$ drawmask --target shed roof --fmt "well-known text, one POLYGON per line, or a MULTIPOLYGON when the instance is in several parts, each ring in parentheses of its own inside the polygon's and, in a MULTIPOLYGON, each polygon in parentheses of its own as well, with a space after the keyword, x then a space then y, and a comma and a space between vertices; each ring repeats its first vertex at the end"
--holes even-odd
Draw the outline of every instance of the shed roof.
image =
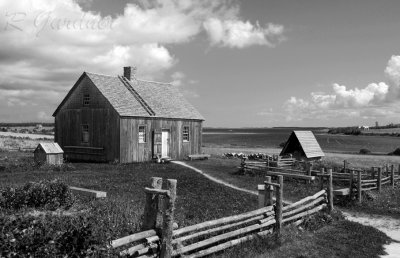
POLYGON ((281 152, 280 156, 281 155, 288 153, 289 150, 297 141, 300 145, 307 158, 323 157, 325 156, 323 152, 312 131, 293 131, 281 152))
POLYGON ((60 154, 64 153, 64 152, 60 146, 59 147, 58 143, 39 143, 39 144, 35 150, 35 152, 40 149, 41 149, 47 154, 60 154))
MULTIPOLYGON (((183 96, 175 86, 169 83, 164 83, 141 80, 134 77, 129 81, 125 77, 119 76, 111 76, 92 73, 84 72, 78 82, 85 76, 89 78, 102 94, 109 102, 120 116, 137 117, 150 117, 173 118, 185 119, 204 120, 204 118, 183 96)), ((74 89, 80 83, 76 83, 54 113, 54 117, 74 89)))

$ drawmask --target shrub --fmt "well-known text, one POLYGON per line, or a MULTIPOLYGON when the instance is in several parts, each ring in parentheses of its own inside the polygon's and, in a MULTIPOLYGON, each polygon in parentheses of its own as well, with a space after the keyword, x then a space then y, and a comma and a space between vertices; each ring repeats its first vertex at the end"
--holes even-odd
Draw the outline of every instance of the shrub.
POLYGON ((340 127, 338 128, 332 128, 328 130, 328 133, 331 134, 338 134, 353 135, 357 135, 361 134, 361 130, 357 127, 340 127))
POLYGON ((400 156, 400 148, 397 148, 397 149, 390 153, 389 154, 389 155, 393 155, 400 156))
POLYGON ((286 142, 285 140, 283 143, 282 141, 279 145, 279 147, 283 148, 285 146, 286 142))
POLYGON ((362 154, 370 154, 371 152, 369 149, 363 148, 361 149, 360 149, 359 153, 362 154))
POLYGON ((106 245, 107 241, 100 236, 92 234, 92 230, 96 225, 96 220, 94 216, 90 214, 79 214, 79 216, 56 216, 48 214, 40 216, 25 215, 20 213, 12 216, 0 215, 0 225, 2 229, 0 232, 0 257, 20 257, 19 255, 25 255, 21 257, 88 257, 88 256, 103 257, 107 256, 106 245))
POLYGON ((60 207, 69 208, 74 202, 74 198, 67 185, 59 180, 47 181, 49 180, 43 180, 43 181, 28 183, 21 187, 15 188, 7 188, 1 191, 0 192, 0 207, 11 209, 19 209, 25 207, 33 207, 38 208, 43 207, 47 209, 54 210, 60 207))

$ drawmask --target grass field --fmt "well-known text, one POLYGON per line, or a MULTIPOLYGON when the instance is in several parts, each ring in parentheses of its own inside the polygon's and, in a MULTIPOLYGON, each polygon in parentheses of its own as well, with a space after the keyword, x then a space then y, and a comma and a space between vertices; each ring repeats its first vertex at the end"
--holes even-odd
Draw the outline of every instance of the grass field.
MULTIPOLYGON (((70 209, 69 215, 57 215, 48 214, 44 217, 35 217, 28 223, 42 223, 47 237, 67 229, 73 225, 85 228, 86 235, 80 237, 87 237, 104 247, 109 240, 130 234, 139 230, 143 212, 144 198, 143 187, 147 186, 151 176, 178 179, 176 220, 180 227, 255 209, 257 204, 256 196, 230 189, 212 182, 189 169, 173 164, 161 164, 147 163, 123 165, 77 163, 64 165, 61 169, 49 166, 37 167, 33 165, 31 153, 22 152, 0 152, 0 188, 12 186, 20 186, 29 181, 58 178, 70 185, 99 190, 106 191, 108 196, 105 200, 87 202, 79 201, 70 209), (85 213, 84 220, 71 219, 81 217, 85 213)), ((278 243, 272 238, 261 239, 224 253, 217 255, 224 257, 298 257, 298 254, 303 254, 307 257, 319 257, 315 255, 331 253, 331 257, 363 257, 367 253, 374 258, 383 253, 382 245, 389 239, 372 228, 350 224, 345 221, 329 222, 330 226, 311 230, 285 229, 282 243, 278 243), (350 239, 361 244, 350 250, 348 241, 343 239, 350 239), (357 226, 357 233, 353 232, 357 226)), ((198 161, 190 163, 203 169, 219 168, 218 174, 226 180, 238 183, 239 179, 230 173, 237 164, 227 160, 220 159, 203 162, 198 161)), ((284 182, 286 186, 284 196, 296 199, 306 195, 308 191, 292 192, 302 187, 284 182)), ((35 214, 39 212, 29 209, 20 211, 12 212, 12 217, 21 212, 28 214, 35 214)), ((9 212, 4 213, 0 208, 0 227, 4 228, 3 222, 9 212)), ((248 188, 258 181, 249 177, 249 180, 242 180, 248 188)), ((42 246, 49 248, 48 240, 36 244, 31 251, 42 246)), ((38 215, 23 215, 24 218, 38 215)), ((53 257, 44 255, 40 253, 42 257, 53 257)), ((315 192, 310 187, 309 192, 315 192)))

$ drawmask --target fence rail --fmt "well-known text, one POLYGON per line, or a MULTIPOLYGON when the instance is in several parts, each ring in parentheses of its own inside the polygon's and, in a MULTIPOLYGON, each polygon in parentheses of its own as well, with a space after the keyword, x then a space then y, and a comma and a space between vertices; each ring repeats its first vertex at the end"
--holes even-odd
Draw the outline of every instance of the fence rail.
POLYGON ((258 237, 274 233, 279 237, 283 225, 302 222, 305 217, 316 213, 327 207, 330 212, 333 208, 332 193, 332 176, 328 174, 328 190, 322 190, 315 194, 290 205, 283 206, 283 176, 278 175, 277 182, 272 182, 271 177, 267 177, 264 183, 264 189, 259 193, 259 198, 263 197, 263 201, 259 203, 259 208, 249 212, 208 221, 181 228, 173 228, 174 208, 174 203, 176 195, 176 180, 168 180, 168 190, 161 190, 162 178, 152 178, 151 188, 145 188, 146 197, 145 216, 143 231, 112 241, 110 247, 122 249, 119 255, 129 255, 133 257, 173 257, 177 256, 192 257, 201 257, 215 253, 258 237), (160 223, 157 222, 157 215, 161 212, 163 208, 162 228, 159 228, 160 223), (274 194, 276 201, 272 202, 274 194))

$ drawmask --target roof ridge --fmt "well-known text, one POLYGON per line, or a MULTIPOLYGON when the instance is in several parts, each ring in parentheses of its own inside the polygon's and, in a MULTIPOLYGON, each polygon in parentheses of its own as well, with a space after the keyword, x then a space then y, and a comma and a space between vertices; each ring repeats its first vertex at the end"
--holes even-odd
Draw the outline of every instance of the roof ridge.
POLYGON ((172 85, 172 83, 170 82, 161 82, 149 80, 138 79, 136 78, 137 81, 144 82, 154 83, 161 84, 165 84, 172 85))
MULTIPOLYGON (((151 83, 164 84, 173 85, 172 82, 163 82, 155 81, 151 80, 139 79, 135 77, 135 80, 142 82, 147 82, 151 83)), ((84 71, 85 73, 97 75, 111 77, 113 78, 124 77, 119 75, 116 76, 103 74, 101 73, 90 72, 84 71)))
POLYGON ((102 76, 111 77, 116 78, 117 76, 108 75, 99 73, 90 72, 84 71, 84 73, 97 75, 102 76))

